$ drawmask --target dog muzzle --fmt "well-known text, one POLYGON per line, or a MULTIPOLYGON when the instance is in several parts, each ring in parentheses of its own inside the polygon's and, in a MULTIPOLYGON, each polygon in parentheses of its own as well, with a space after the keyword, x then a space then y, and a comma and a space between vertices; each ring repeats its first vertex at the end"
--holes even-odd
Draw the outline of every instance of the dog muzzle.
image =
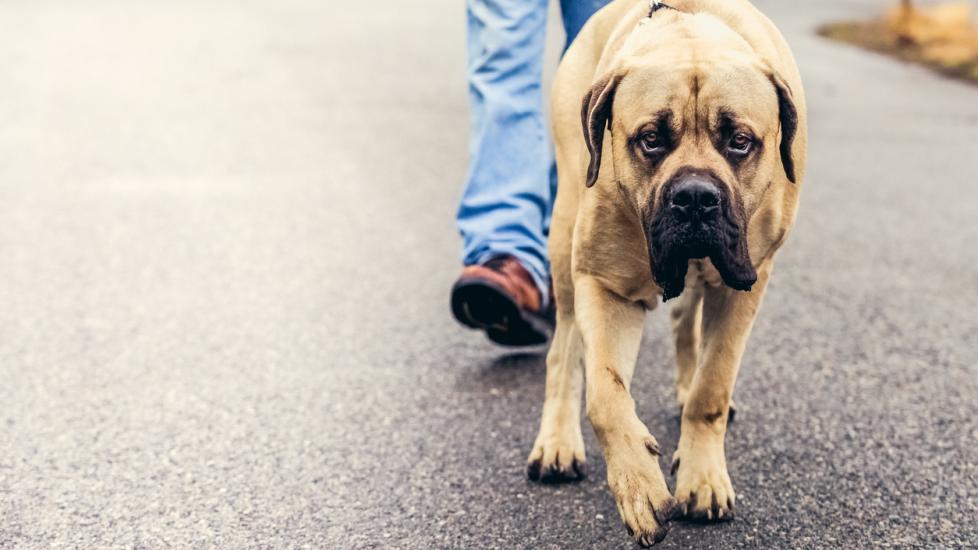
POLYGON ((689 170, 679 174, 667 183, 662 195, 663 200, 645 227, 654 281, 662 288, 664 301, 678 296, 683 292, 690 259, 709 258, 727 286, 736 290, 749 291, 758 278, 750 259, 746 242, 746 223, 742 208, 733 201, 726 187, 709 173, 689 170))

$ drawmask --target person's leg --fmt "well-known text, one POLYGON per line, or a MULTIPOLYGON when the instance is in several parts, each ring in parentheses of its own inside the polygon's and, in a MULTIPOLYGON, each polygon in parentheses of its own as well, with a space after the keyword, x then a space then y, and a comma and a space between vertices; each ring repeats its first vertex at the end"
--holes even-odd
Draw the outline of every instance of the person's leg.
MULTIPOLYGON (((565 41, 563 51, 566 51, 590 17, 612 0, 560 0, 561 15, 565 33, 565 41)), ((557 184, 556 166, 553 164, 551 176, 551 196, 556 198, 557 184)), ((548 233, 550 221, 550 212, 548 211, 545 220, 545 234, 548 233)))
POLYGON ((564 27, 566 35, 565 49, 569 47, 588 19, 597 11, 610 2, 610 0, 560 0, 561 10, 564 27))
POLYGON ((457 215, 457 226, 463 238, 463 263, 468 266, 484 263, 491 258, 506 255, 514 256, 530 274, 540 292, 542 303, 548 299, 549 267, 547 262, 545 225, 551 206, 551 176, 552 154, 542 111, 541 79, 547 14, 547 0, 467 0, 469 65, 468 72, 471 109, 470 163, 463 196, 457 215))

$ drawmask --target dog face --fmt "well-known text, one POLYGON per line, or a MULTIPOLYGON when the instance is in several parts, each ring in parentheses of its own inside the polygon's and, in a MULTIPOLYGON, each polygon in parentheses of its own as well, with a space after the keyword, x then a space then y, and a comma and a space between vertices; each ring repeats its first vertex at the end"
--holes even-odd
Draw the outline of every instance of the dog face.
POLYGON ((596 83, 584 99, 581 116, 590 156, 587 185, 594 185, 602 168, 602 151, 606 127, 610 131, 613 161, 605 170, 613 169, 613 179, 639 212, 647 240, 653 276, 667 300, 682 293, 689 259, 709 258, 728 287, 749 291, 757 277, 747 249, 747 226, 771 185, 790 185, 795 179, 791 147, 798 118, 789 90, 781 78, 765 66, 743 39, 706 17, 686 16, 659 25, 646 24, 631 35, 614 68, 596 83))

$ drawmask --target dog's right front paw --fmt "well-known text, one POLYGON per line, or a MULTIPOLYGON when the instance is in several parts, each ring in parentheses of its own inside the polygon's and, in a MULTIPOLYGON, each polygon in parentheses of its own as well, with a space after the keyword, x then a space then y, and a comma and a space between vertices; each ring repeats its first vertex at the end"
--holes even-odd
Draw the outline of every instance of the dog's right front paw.
POLYGON ((582 480, 586 477, 586 461, 583 437, 579 434, 554 434, 541 432, 528 459, 527 472, 529 479, 545 483, 551 483, 574 482, 582 480))
POLYGON ((682 512, 670 493, 657 459, 659 452, 655 439, 650 436, 637 444, 633 442, 624 443, 616 448, 608 449, 606 456, 608 467, 608 482, 627 530, 642 546, 650 546, 662 540, 668 532, 667 523, 682 512))
POLYGON ((736 498, 727 469, 722 442, 711 441, 706 437, 701 436, 697 438, 689 437, 681 437, 679 448, 674 455, 672 472, 676 477, 676 496, 686 517, 691 520, 709 522, 733 519, 734 503, 736 498))

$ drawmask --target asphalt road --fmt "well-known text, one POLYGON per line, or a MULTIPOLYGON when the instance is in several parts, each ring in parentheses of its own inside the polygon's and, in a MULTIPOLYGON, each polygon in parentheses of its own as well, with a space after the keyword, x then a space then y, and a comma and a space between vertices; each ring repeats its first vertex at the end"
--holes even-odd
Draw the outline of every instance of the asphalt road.
MULTIPOLYGON (((537 428, 545 376, 541 349, 510 354, 455 325, 448 312, 448 290, 458 270, 453 216, 466 163, 467 114, 462 3, 451 0, 418 2, 258 1, 20 1, 0 2, 0 472, 0 548, 374 548, 632 548, 605 485, 603 460, 589 427, 585 428, 591 477, 576 486, 539 486, 525 481, 523 468, 537 428)), ((718 526, 675 525, 662 547, 768 548, 975 547, 978 537, 978 88, 814 36, 817 22, 872 14, 882 0, 758 1, 787 33, 807 82, 811 125, 810 169, 797 226, 781 255, 735 393, 741 410, 726 440, 729 468, 738 496, 737 520, 718 526)), ((640 414, 670 456, 679 434, 666 313, 660 309, 650 319, 634 390, 640 414)))

